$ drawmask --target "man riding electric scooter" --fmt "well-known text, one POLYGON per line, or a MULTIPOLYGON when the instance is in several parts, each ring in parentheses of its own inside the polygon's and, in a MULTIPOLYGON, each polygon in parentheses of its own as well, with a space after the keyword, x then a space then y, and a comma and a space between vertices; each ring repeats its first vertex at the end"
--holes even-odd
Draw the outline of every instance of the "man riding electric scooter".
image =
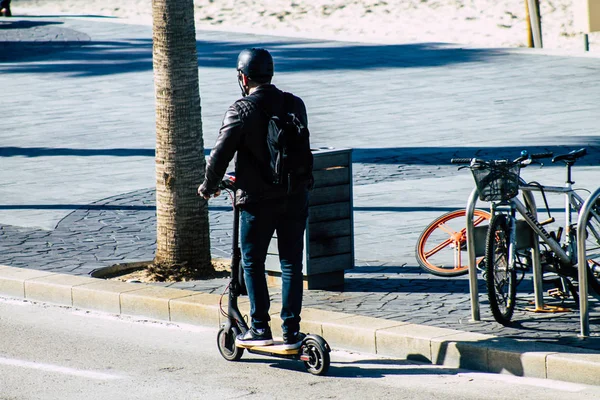
POLYGON ((268 50, 252 48, 240 52, 237 62, 238 80, 243 97, 232 104, 227 110, 215 145, 212 150, 207 165, 204 181, 197 191, 206 199, 220 194, 219 186, 231 159, 235 156, 235 180, 236 188, 235 205, 240 211, 240 229, 241 255, 245 282, 250 302, 250 328, 238 335, 235 342, 238 347, 249 348, 273 344, 269 314, 270 302, 265 273, 265 264, 269 243, 274 233, 277 232, 282 278, 282 306, 281 313, 284 349, 292 350, 301 348, 304 336, 300 331, 300 315, 302 304, 303 278, 302 274, 303 242, 308 213, 308 193, 312 186, 312 154, 306 162, 304 174, 297 174, 298 179, 291 179, 289 170, 282 181, 273 178, 274 151, 267 142, 274 116, 291 115, 308 136, 306 108, 302 100, 294 95, 282 92, 271 83, 274 70, 273 60, 268 50))

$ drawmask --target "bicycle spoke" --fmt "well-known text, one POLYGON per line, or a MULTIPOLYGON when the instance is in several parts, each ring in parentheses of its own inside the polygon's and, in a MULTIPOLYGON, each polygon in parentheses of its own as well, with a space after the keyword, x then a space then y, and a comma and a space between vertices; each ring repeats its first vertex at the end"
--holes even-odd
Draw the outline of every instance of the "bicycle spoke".
MULTIPOLYGON (((480 224, 481 222, 486 221, 490 218, 488 217, 483 217, 481 216, 479 217, 473 221, 473 225, 476 226, 480 224)), ((463 230, 466 231, 466 228, 463 230)), ((461 232, 463 232, 462 230, 461 232)))
POLYGON ((447 227, 445 223, 443 223, 438 225, 438 228, 447 233, 451 236, 457 235, 456 234, 457 232, 447 227))
POLYGON ((425 253, 424 254, 426 258, 428 258, 434 255, 451 244, 453 243, 452 237, 444 241, 425 253))

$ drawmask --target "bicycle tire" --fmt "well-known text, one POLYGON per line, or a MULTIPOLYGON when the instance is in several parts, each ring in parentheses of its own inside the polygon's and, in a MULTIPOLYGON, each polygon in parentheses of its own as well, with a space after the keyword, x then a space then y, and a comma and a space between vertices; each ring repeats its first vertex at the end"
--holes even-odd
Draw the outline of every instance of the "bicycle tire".
POLYGON ((487 268, 486 281, 489 302, 492 313, 496 321, 503 325, 510 325, 514 311, 516 300, 516 287, 517 281, 515 268, 510 266, 509 257, 510 231, 508 225, 507 216, 503 214, 493 215, 490 223, 486 240, 486 251, 485 260, 487 268))
MULTIPOLYGON (((464 219, 466 215, 466 210, 462 209, 446 213, 437 218, 428 225, 419 236, 415 249, 415 254, 417 262, 424 271, 438 276, 447 277, 451 277, 463 275, 468 272, 468 264, 462 262, 462 258, 460 254, 460 250, 466 243, 466 229, 464 226, 464 219), (450 228, 452 226, 462 227, 461 231, 456 231, 450 228)), ((474 226, 490 219, 490 214, 481 210, 474 210, 474 226)), ((477 260, 478 265, 483 260, 483 256, 477 260)))

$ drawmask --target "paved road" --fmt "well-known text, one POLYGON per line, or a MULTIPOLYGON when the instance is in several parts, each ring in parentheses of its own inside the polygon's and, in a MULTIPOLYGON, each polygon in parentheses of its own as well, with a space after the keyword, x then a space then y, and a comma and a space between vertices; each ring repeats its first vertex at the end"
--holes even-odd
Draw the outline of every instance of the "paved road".
POLYGON ((587 399, 600 397, 600 387, 529 378, 519 378, 503 375, 478 373, 356 353, 334 352, 329 376, 318 377, 308 374, 300 362, 245 354, 240 362, 231 363, 222 359, 215 346, 216 330, 116 317, 24 302, 10 301, 0 298, 0 333, 3 339, 0 343, 0 399, 20 400, 31 399, 115 399, 119 398, 136 399, 230 399, 246 397, 253 399, 282 399, 297 398, 299 392, 306 398, 349 399, 480 399, 483 391, 488 399, 503 399, 517 397, 524 399, 556 398, 566 396, 570 399, 587 399))
MULTIPOLYGON (((458 171, 447 163, 452 156, 489 155, 515 156, 521 149, 567 151, 585 145, 591 153, 574 173, 578 186, 596 187, 600 157, 597 117, 600 100, 600 57, 580 57, 501 49, 480 49, 437 43, 382 45, 199 31, 198 42, 204 137, 207 149, 214 143, 224 110, 239 95, 233 66, 240 49, 256 44, 272 49, 276 63, 275 83, 302 96, 307 103, 314 146, 353 147, 356 268, 347 272, 344 292, 312 291, 306 294, 306 304, 315 307, 479 332, 600 349, 598 337, 583 342, 577 339, 578 315, 574 313, 548 316, 523 312, 531 298, 525 281, 514 328, 504 328, 492 321, 484 303, 483 323, 470 323, 467 279, 446 280, 423 274, 417 266, 412 253, 417 236, 427 222, 445 211, 463 207, 473 184, 468 173, 458 171)), ((96 18, 15 18, 0 25, 0 80, 2 109, 0 199, 0 264, 82 275, 117 262, 152 260, 154 249, 154 117, 150 28, 96 18)), ((231 214, 225 197, 211 202, 213 255, 227 256, 231 214)), ((555 166, 525 170, 528 178, 561 185, 564 173, 555 166)), ((172 286, 215 292, 222 291, 224 280, 180 283, 172 286)), ((592 312, 592 332, 597 336, 599 315, 594 302, 592 312)))

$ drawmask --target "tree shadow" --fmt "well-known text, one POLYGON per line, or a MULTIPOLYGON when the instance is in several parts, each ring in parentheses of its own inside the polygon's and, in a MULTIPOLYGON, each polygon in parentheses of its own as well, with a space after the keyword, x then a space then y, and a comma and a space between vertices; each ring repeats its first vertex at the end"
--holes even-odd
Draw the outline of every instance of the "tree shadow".
POLYGON ((33 15, 21 16, 21 18, 35 19, 38 18, 88 18, 109 19, 119 19, 120 17, 104 15, 86 14, 61 14, 53 15, 33 15))
MULTIPOLYGON (((128 205, 88 204, 87 205, 83 204, 0 204, 0 210, 66 210, 89 211, 156 211, 156 205, 140 206, 142 205, 128 205)), ((230 211, 232 207, 209 205, 208 209, 212 211, 230 211)))
MULTIPOLYGON (((438 67, 463 63, 484 62, 504 54, 503 50, 467 48, 459 48, 453 45, 441 43, 428 43, 393 45, 381 45, 298 39, 282 39, 272 36, 244 35, 244 41, 223 41, 224 34, 207 31, 198 31, 198 37, 214 37, 215 40, 197 40, 198 64, 200 68, 222 68, 234 71, 239 52, 248 47, 265 47, 271 51, 275 60, 276 72, 286 72, 364 70, 388 68, 438 67)), ((21 40, 13 42, 0 39, 0 46, 7 50, 0 61, 12 63, 27 60, 36 61, 36 64, 28 64, 0 66, 0 71, 4 73, 66 73, 72 77, 83 77, 145 71, 152 71, 152 42, 151 38, 107 41, 93 41, 69 40, 70 35, 65 35, 66 40, 58 41, 42 36, 41 40, 21 40), (45 49, 43 53, 37 54, 34 50, 45 49)), ((19 21, 15 28, 26 29, 35 25, 37 21, 19 21)), ((149 28, 148 37, 152 34, 149 28)))
MULTIPOLYGON (((437 166, 452 165, 449 161, 453 158, 477 157, 486 159, 495 158, 516 158, 523 149, 532 154, 552 151, 554 155, 563 154, 586 146, 589 154, 578 160, 577 165, 593 166, 600 165, 600 137, 569 137, 565 143, 560 145, 514 146, 490 147, 430 147, 352 148, 352 164, 386 164, 409 165, 433 165, 437 166)), ((155 157, 155 149, 129 148, 85 149, 80 148, 22 147, 7 146, 0 148, 0 157, 13 157, 18 156, 31 157, 54 156, 110 156, 125 157, 134 156, 155 157)), ((386 211, 411 211, 410 208, 398 207, 386 211)), ((544 162, 544 166, 563 166, 563 163, 553 164, 548 160, 544 162)), ((430 211, 452 211, 453 209, 440 207, 430 211)), ((211 148, 204 148, 205 155, 209 155, 211 148)), ((364 211, 376 211, 364 206, 364 211)))
MULTIPOLYGON (((116 148, 94 149, 47 147, 9 147, 0 147, 0 157, 38 157, 61 156, 73 156, 77 157, 100 156, 125 157, 155 157, 155 149, 131 148, 116 148)), ((210 149, 204 149, 205 156, 210 155, 210 149)))
POLYGON ((39 21, 17 20, 0 20, 0 30, 17 29, 28 29, 36 27, 46 26, 53 25, 60 25, 64 22, 56 21, 39 21))
MULTIPOLYGON (((513 159, 518 157, 522 150, 526 150, 531 154, 551 152, 555 155, 564 154, 585 146, 589 152, 586 156, 578 160, 577 165, 600 165, 600 137, 578 136, 569 136, 561 139, 565 144, 531 145, 524 144, 517 146, 487 147, 401 147, 379 148, 352 148, 352 163, 393 164, 404 165, 408 164, 429 165, 451 165, 451 158, 470 158, 474 157, 486 159, 495 158, 502 158, 513 159)), ((548 159, 544 161, 544 166, 564 166, 562 163, 554 164, 548 159)))

